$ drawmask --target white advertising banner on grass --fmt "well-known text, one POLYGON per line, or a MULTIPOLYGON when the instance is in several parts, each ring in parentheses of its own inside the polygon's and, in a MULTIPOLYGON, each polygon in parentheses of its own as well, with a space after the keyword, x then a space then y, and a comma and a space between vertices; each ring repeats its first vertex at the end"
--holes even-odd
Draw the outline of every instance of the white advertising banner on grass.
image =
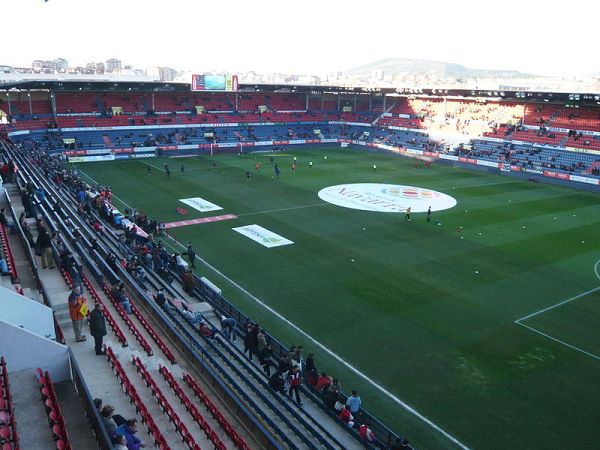
POLYGON ((293 244, 294 242, 287 239, 260 226, 255 224, 249 225, 231 229, 251 239, 268 248, 269 248, 293 244))
POLYGON ((221 207, 201 198, 197 197, 195 198, 180 199, 181 202, 201 212, 206 212, 220 210, 223 208, 221 207))

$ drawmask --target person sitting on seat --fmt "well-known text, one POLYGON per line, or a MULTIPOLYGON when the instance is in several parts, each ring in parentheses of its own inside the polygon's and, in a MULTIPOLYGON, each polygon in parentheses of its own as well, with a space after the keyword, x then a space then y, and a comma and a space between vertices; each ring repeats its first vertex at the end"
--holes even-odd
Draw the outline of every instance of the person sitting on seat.
POLYGON ((193 312, 184 307, 183 311, 182 312, 183 315, 190 324, 195 325, 199 325, 203 323, 204 321, 203 315, 199 312, 193 312))
POLYGON ((134 434, 137 433, 137 419, 129 419, 126 423, 118 427, 117 428, 116 433, 125 437, 127 445, 127 450, 140 450, 138 449, 143 448, 147 445, 134 434))
POLYGON ((346 405, 341 411, 338 417, 351 429, 354 425, 354 417, 352 414, 348 405, 346 405))

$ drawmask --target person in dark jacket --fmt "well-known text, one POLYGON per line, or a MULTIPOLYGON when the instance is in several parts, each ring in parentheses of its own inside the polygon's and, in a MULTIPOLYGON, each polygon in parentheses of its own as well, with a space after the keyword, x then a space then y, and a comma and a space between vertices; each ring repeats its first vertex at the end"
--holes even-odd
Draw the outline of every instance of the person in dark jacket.
POLYGON ((52 255, 51 239, 50 235, 47 230, 48 229, 43 229, 38 236, 36 244, 39 249, 43 268, 54 268, 54 261, 52 255))
POLYGON ((97 302, 94 309, 90 314, 90 334, 94 337, 95 345, 95 349, 96 355, 104 355, 105 353, 102 348, 103 341, 103 337, 107 334, 106 328, 106 324, 103 312, 101 303, 97 302))
POLYGON ((187 246, 187 253, 191 268, 195 268, 195 259, 196 255, 191 243, 190 241, 187 246))
POLYGON ((269 379, 268 384, 271 388, 277 392, 284 394, 284 383, 281 372, 275 372, 269 379))

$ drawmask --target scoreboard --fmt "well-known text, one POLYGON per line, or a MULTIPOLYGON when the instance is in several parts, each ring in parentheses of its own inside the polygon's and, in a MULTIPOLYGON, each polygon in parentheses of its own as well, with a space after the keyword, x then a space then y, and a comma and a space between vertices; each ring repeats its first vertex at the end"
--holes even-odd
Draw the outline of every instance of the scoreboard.
POLYGON ((238 75, 206 75, 192 74, 191 91, 238 91, 238 75))

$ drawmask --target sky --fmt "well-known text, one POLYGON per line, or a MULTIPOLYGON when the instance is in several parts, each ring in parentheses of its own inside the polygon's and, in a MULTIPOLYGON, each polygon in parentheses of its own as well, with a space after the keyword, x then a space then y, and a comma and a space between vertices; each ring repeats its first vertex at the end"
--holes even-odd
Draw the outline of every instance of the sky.
POLYGON ((137 68, 168 66, 179 70, 243 72, 247 71, 321 74, 333 71, 341 71, 386 58, 418 58, 457 63, 473 68, 518 70, 541 75, 566 75, 600 72, 600 60, 597 56, 598 38, 594 21, 600 11, 600 4, 592 0, 549 1, 529 0, 477 1, 455 0, 373 0, 361 1, 315 0, 291 1, 221 0, 1 0, 0 41, 0 65, 30 67, 33 60, 63 57, 73 66, 114 57, 137 68))

